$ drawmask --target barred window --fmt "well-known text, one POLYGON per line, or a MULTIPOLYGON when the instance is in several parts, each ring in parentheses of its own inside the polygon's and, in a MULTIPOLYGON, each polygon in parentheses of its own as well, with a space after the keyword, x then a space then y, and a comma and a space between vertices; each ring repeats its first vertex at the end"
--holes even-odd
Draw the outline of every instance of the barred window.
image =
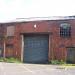
POLYGON ((14 26, 8 26, 7 29, 7 36, 14 36, 14 30, 15 30, 14 26))
POLYGON ((60 37, 70 37, 71 35, 71 28, 70 24, 66 23, 62 23, 60 26, 60 37))

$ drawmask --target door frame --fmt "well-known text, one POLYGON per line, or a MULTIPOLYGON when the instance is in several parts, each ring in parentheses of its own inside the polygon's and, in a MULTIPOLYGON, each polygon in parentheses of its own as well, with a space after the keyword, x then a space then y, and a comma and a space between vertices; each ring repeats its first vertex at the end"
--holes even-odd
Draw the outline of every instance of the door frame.
POLYGON ((48 63, 50 61, 51 57, 51 33, 25 33, 21 34, 21 62, 23 62, 24 58, 23 60, 24 54, 24 36, 26 35, 33 34, 36 35, 34 34, 39 35, 41 35, 39 34, 44 35, 48 35, 48 48, 49 46, 48 51, 48 63))

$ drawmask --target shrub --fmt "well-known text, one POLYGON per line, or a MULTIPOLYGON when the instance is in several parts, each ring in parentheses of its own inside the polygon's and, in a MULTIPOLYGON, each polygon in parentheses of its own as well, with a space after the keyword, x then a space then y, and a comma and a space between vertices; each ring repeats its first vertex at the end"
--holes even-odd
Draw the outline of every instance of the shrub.
POLYGON ((60 64, 65 64, 67 63, 62 60, 58 61, 60 60, 51 60, 51 64, 55 64, 53 65, 60 64))

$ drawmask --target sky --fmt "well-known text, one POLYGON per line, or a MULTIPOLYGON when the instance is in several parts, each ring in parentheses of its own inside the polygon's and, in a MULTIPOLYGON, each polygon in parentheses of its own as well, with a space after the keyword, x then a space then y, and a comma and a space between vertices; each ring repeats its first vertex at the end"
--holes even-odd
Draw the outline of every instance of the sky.
POLYGON ((18 18, 22 18, 37 17, 43 17, 58 16, 71 16, 75 15, 75 0, 0 0, 0 22, 5 21, 12 20, 18 18))

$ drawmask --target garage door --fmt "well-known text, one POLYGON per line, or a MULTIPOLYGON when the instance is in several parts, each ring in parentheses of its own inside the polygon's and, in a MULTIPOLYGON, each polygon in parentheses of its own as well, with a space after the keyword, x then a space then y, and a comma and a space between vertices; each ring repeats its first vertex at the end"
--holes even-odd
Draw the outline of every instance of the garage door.
POLYGON ((43 63, 48 62, 48 35, 27 35, 29 36, 25 36, 24 39, 25 39, 24 42, 24 55, 23 53, 24 57, 23 58, 24 62, 29 63, 43 63))

